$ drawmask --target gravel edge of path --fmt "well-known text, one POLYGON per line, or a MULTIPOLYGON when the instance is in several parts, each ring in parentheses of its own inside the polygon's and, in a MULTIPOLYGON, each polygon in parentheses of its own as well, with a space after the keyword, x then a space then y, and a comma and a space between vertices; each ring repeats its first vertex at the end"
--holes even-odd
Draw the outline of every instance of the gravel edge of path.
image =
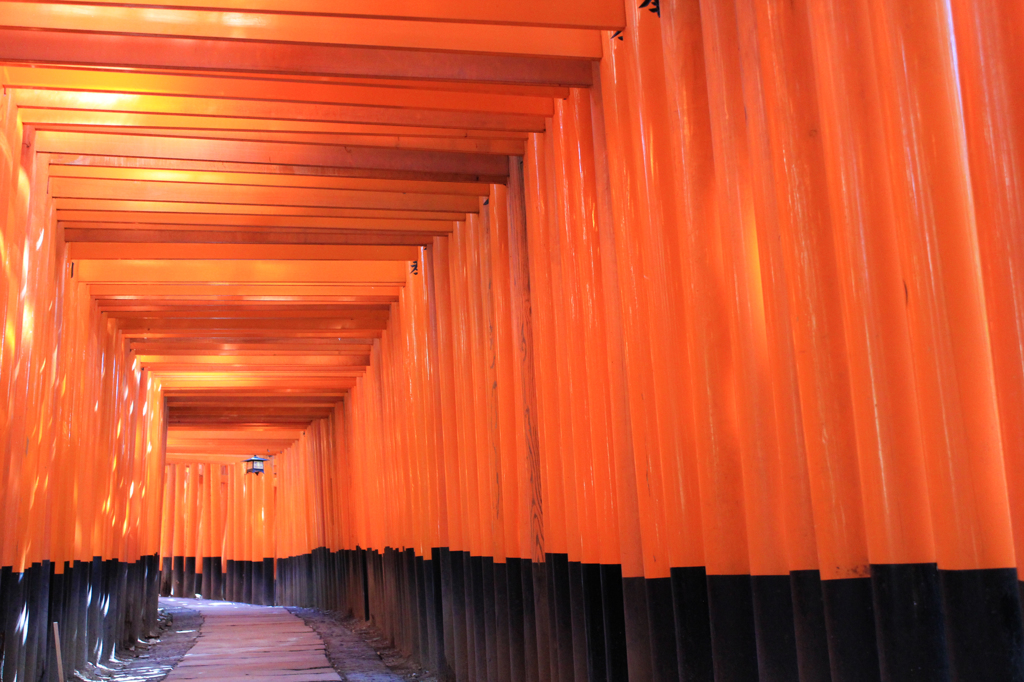
POLYGON ((345 617, 338 613, 318 609, 287 606, 286 609, 315 631, 324 641, 328 659, 332 666, 345 681, 414 680, 421 682, 437 682, 438 678, 422 668, 414 661, 406 657, 386 640, 379 631, 368 623, 351 617, 345 617))
POLYGON ((159 611, 157 636, 137 643, 135 650, 119 651, 118 658, 102 668, 92 667, 84 676, 80 670, 74 677, 88 682, 161 682, 194 645, 199 636, 204 619, 200 611, 175 604, 162 602, 159 611))

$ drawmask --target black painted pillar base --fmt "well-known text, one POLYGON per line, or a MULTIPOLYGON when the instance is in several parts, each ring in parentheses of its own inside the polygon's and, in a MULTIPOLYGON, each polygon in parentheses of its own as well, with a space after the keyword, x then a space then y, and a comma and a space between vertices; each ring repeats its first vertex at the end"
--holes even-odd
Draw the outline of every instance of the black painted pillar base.
POLYGON ((361 564, 360 570, 362 581, 363 609, 363 620, 369 621, 371 617, 369 587, 369 560, 366 549, 359 549, 359 561, 361 564))
POLYGON ((70 616, 70 623, 74 630, 72 653, 65 665, 70 669, 80 670, 84 668, 88 659, 88 622, 89 618, 88 599, 89 575, 92 564, 75 560, 72 564, 72 602, 70 616))
POLYGON ((980 682, 988 680, 1024 681, 1024 630, 1016 569, 938 570, 941 585, 952 677, 957 682, 980 682))
POLYGON ((575 682, 588 682, 588 670, 589 666, 587 644, 586 611, 581 562, 568 561, 570 606, 571 610, 571 632, 575 682))
POLYGON ((145 625, 146 637, 155 637, 157 634, 159 597, 161 593, 161 575, 160 566, 161 558, 157 553, 149 557, 150 573, 150 583, 146 608, 145 625))
POLYGON ((800 682, 832 682, 821 580, 818 570, 791 571, 790 579, 796 648, 800 682))
POLYGON ((211 558, 210 574, 211 572, 210 593, 209 598, 216 600, 224 600, 224 585, 222 561, 222 557, 216 556, 211 558))
POLYGON ((491 594, 493 599, 492 613, 489 617, 494 619, 488 623, 493 629, 494 650, 492 671, 493 679, 497 682, 509 682, 510 669, 511 665, 508 602, 508 578, 507 563, 495 562, 490 559, 485 559, 485 566, 490 565, 491 594))
POLYGON ((673 608, 676 632, 676 646, 677 662, 682 682, 702 682, 713 678, 713 668, 707 574, 704 567, 678 567, 670 569, 670 577, 672 588, 673 608))
POLYGON ((600 577, 603 613, 605 668, 607 672, 607 679, 611 682, 628 679, 627 645, 622 570, 621 565, 600 565, 600 577))
POLYGON ((570 572, 567 554, 547 554, 547 562, 549 569, 549 596, 551 620, 552 652, 553 664, 552 668, 553 678, 561 682, 573 682, 576 678, 574 650, 572 605, 570 591, 570 572))
POLYGON ((527 610, 524 603, 523 565, 527 562, 519 558, 506 558, 505 567, 505 581, 507 621, 509 650, 509 677, 513 680, 525 680, 529 678, 526 672, 526 628, 527 610))
POLYGON ((264 603, 268 605, 272 605, 276 604, 275 584, 274 563, 274 558, 263 558, 263 587, 264 603))
POLYGON ((799 668, 797 655, 792 593, 790 575, 755 575, 750 577, 755 631, 757 668, 760 672, 760 682, 786 682, 799 679, 799 668))
POLYGON ((185 574, 185 558, 182 556, 174 556, 172 559, 172 578, 171 595, 178 597, 184 596, 185 574))
POLYGON ((197 592, 207 599, 213 598, 212 591, 212 557, 202 557, 201 564, 201 574, 197 576, 197 581, 198 585, 197 592))
POLYGON ((238 563, 241 570, 241 576, 242 592, 240 601, 246 603, 252 603, 252 562, 248 561, 242 561, 238 563))
POLYGON ((757 650, 754 627, 753 601, 750 575, 708 575, 707 579, 713 663, 716 682, 757 682, 758 672, 757 650))
POLYGON ((642 577, 624 577, 622 581, 623 587, 623 610, 625 627, 628 676, 630 680, 655 680, 653 652, 651 645, 651 637, 646 579, 642 577))
POLYGON ((580 568, 584 611, 584 629, 586 641, 588 680, 592 682, 603 682, 608 680, 604 622, 604 608, 601 581, 601 566, 597 564, 582 564, 580 568))
POLYGON ((250 562, 251 566, 251 582, 252 582, 250 603, 258 605, 265 605, 264 595, 263 568, 263 564, 260 560, 259 562, 250 562))
POLYGON ((917 678, 944 682, 950 679, 942 610, 941 592, 937 567, 933 564, 872 564, 871 571, 873 601, 881 677, 885 682, 917 678))
POLYGON ((470 564, 469 569, 469 580, 467 584, 471 593, 468 597, 470 601, 470 613, 472 626, 471 633, 472 637, 471 656, 475 656, 475 660, 471 660, 471 665, 475 663, 476 679, 486 680, 488 673, 487 658, 488 654, 486 620, 486 609, 484 583, 484 565, 482 557, 469 555, 470 564))
POLYGON ((160 579, 160 595, 166 597, 171 595, 173 579, 173 557, 163 557, 160 579))
POLYGON ((235 597, 235 560, 231 559, 226 559, 225 564, 224 589, 224 599, 227 601, 238 601, 235 597))
POLYGON ((651 653, 653 665, 653 675, 651 679, 657 682, 668 682, 678 680, 678 662, 672 587, 671 578, 653 578, 645 580, 651 653))
POLYGON ((453 617, 453 649, 454 661, 452 665, 454 669, 458 680, 470 679, 471 657, 470 641, 471 635, 469 626, 470 620, 469 611, 470 607, 467 568, 469 564, 468 553, 462 551, 450 552, 451 586, 451 594, 453 617))
POLYGON ((831 673, 833 682, 880 682, 881 678, 878 657, 874 619, 872 587, 870 577, 821 581, 826 628, 828 635, 831 673))
POLYGON ((188 555, 184 560, 183 590, 180 596, 191 598, 195 598, 196 572, 196 558, 188 555))
MULTIPOLYGON (((524 666, 523 679, 529 682, 540 682, 541 661, 538 625, 538 604, 536 592, 537 582, 534 563, 529 559, 523 559, 520 564, 521 596, 523 607, 523 631, 524 641, 523 646, 524 666)), ((545 657, 544 663, 548 664, 545 657)))
POLYGON ((555 632, 552 626, 552 603, 550 599, 551 589, 550 566, 547 561, 530 563, 529 568, 532 580, 535 621, 538 681, 543 682, 549 682, 558 679, 554 672, 557 662, 557 645, 555 641, 555 632))

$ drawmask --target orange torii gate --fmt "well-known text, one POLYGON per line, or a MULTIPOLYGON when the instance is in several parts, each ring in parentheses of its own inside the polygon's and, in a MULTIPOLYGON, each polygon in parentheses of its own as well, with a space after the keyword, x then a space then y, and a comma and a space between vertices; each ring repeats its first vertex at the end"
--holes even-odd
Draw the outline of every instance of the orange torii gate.
POLYGON ((154 633, 159 594, 326 608, 372 621, 397 647, 445 680, 790 682, 1024 680, 1024 633, 1018 572, 1024 565, 1024 236, 1024 74, 1019 65, 1024 5, 1014 1, 640 0, 337 3, 320 0, 180 0, 143 6, 121 0, 0 0, 0 680, 59 682, 51 623, 59 623, 64 665, 81 672, 154 633), (243 459, 268 457, 266 475, 245 474, 243 459))

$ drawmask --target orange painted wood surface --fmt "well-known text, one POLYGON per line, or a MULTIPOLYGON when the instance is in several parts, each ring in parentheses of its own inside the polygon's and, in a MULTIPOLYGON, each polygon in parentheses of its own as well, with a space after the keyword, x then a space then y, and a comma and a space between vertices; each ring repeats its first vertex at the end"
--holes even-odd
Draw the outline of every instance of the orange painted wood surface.
MULTIPOLYGON (((743 0, 353 3, 190 0, 150 7, 120 0, 0 2, 0 567, 15 576, 46 570, 72 577, 94 564, 171 572, 175 595, 226 589, 231 599, 344 605, 371 618, 411 656, 443 647, 457 678, 510 680, 494 657, 528 680, 614 679, 615 656, 600 657, 597 642, 631 647, 630 674, 641 679, 673 666, 775 669, 761 654, 778 627, 803 638, 799 625, 768 626, 765 613, 800 619, 805 602, 765 602, 812 579, 817 598, 859 585, 856 603, 895 609, 906 592, 887 592, 886 576, 917 570, 937 616, 912 615, 933 644, 954 647, 977 629, 950 612, 954 577, 976 572, 1015 584, 1024 559, 1024 404, 1024 240, 1024 102, 1019 60, 1020 3, 743 0), (434 560, 446 565, 441 616, 423 626, 405 600, 434 560), (487 581, 536 568, 537 573, 474 614, 487 581), (738 585, 735 628, 717 633, 723 585, 738 585), (530 644, 502 634, 503 601, 533 599, 513 626, 530 644), (245 474, 244 458, 266 456, 266 474, 245 474), (696 640, 709 643, 698 658, 677 657, 696 640), (438 645, 437 621, 452 634, 438 645)), ((867 667, 899 680, 884 630, 897 620, 860 613, 867 667)), ((851 612, 829 601, 819 644, 838 679, 851 612)), ((42 674, 50 646, 35 610, 24 643, 13 645, 21 674, 42 674)), ((116 604, 117 627, 139 634, 133 612, 154 618, 154 604, 116 604)), ((113 655, 111 641, 73 661, 78 668, 113 655)), ((782 652, 809 678, 804 641, 782 652)))

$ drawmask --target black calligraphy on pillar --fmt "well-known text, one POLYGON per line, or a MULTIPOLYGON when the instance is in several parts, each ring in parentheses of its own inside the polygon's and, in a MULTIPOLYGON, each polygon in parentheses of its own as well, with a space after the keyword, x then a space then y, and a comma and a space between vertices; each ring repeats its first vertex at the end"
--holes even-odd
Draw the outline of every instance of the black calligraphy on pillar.
MULTIPOLYGON (((659 18, 661 17, 660 8, 660 0, 645 0, 639 5, 638 9, 648 9, 651 13, 655 13, 659 18)), ((617 30, 610 36, 610 40, 619 39, 617 40, 624 41, 623 30, 617 30)))
POLYGON ((646 8, 651 12, 656 14, 660 19, 660 0, 644 0, 639 6, 640 10, 646 8))

